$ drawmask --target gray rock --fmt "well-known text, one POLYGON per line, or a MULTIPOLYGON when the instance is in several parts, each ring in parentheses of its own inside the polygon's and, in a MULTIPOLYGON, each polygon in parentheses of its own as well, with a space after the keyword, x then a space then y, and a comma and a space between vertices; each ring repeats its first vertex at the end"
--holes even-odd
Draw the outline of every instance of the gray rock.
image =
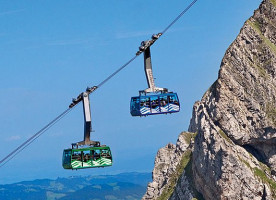
MULTIPOLYGON (((143 198, 144 200, 149 199, 155 199, 161 196, 162 194, 165 195, 169 189, 174 188, 179 175, 180 177, 184 169, 185 160, 187 163, 190 158, 189 154, 186 155, 187 152, 191 152, 192 147, 193 133, 184 132, 180 134, 176 145, 173 144, 169 144, 165 147, 160 149, 157 154, 155 161, 155 166, 152 175, 153 181, 148 184, 147 191, 143 198)), ((185 175, 182 175, 184 181, 185 179, 185 175)), ((189 193, 189 190, 185 190, 186 193, 189 193)))
POLYGON ((170 144, 158 151, 153 172, 153 182, 149 184, 148 190, 143 199, 206 199, 210 200, 223 199, 257 199, 276 199, 276 67, 276 0, 264 0, 251 18, 245 22, 237 38, 227 50, 222 61, 218 78, 215 82, 203 96, 201 101, 195 103, 193 109, 193 115, 190 122, 189 133, 181 133, 176 145, 170 144))

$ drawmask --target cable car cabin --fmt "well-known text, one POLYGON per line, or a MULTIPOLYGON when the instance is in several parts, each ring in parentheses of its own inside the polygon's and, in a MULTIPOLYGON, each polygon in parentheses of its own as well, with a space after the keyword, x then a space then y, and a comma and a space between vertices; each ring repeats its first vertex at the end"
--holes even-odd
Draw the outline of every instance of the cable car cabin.
POLYGON ((65 149, 63 153, 63 157, 62 164, 64 169, 77 169, 92 168, 103 167, 112 166, 112 157, 110 149, 108 146, 100 146, 98 147, 91 147, 75 149, 65 149))
POLYGON ((153 95, 141 95, 136 97, 132 97, 131 99, 130 110, 132 116, 144 116, 158 114, 162 114, 178 112, 180 111, 180 105, 177 93, 161 93, 163 94, 153 95))

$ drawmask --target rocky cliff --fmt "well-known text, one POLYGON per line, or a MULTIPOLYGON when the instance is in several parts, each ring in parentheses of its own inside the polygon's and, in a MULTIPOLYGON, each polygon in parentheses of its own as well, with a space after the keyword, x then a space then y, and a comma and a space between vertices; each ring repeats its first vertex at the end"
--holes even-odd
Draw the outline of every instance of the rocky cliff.
POLYGON ((190 122, 189 132, 181 133, 176 145, 170 144, 158 151, 155 161, 155 167, 153 171, 153 182, 149 183, 147 192, 142 199, 204 199, 208 200, 225 199, 276 199, 276 0, 264 0, 251 18, 246 21, 235 41, 228 48, 222 61, 218 78, 204 95, 201 100, 194 105, 192 118, 190 122))

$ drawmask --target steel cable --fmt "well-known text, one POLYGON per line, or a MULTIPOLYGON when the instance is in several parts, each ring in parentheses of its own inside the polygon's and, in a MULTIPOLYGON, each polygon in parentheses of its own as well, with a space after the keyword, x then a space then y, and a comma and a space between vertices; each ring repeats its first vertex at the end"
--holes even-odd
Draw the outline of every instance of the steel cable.
POLYGON ((198 1, 196 0, 195 0, 187 6, 173 21, 162 31, 162 36, 170 27, 171 29, 171 26, 177 22, 191 7, 198 1))
POLYGON ((46 131, 50 128, 56 123, 60 120, 72 110, 72 108, 68 108, 45 126, 37 132, 31 137, 24 142, 9 154, 0 161, 0 167, 4 166, 4 165, 19 153, 28 146, 39 137, 46 131))
POLYGON ((98 84, 97 88, 99 88, 100 87, 113 77, 123 69, 127 66, 138 57, 137 55, 135 56, 126 63, 123 65, 117 70, 109 76, 103 81, 99 84, 98 84))

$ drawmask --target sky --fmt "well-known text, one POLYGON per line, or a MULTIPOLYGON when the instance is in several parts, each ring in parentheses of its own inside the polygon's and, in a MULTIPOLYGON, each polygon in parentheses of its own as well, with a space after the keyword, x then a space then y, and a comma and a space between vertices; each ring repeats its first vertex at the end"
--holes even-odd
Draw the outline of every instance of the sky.
MULTIPOLYGON (((87 88, 99 83, 134 56, 141 42, 150 38, 152 34, 160 32, 183 10, 188 6, 191 1, 176 0, 172 1, 106 0, 99 1, 89 0, 76 1, 72 0, 46 1, 38 0, 12 1, 0 0, 0 93, 0 139, 1 143, 0 160, 34 134, 68 107, 72 100, 87 88)), ((154 160, 158 149, 169 143, 175 143, 181 131, 187 131, 192 113, 193 104, 201 98, 205 92, 217 78, 220 64, 226 50, 236 37, 244 23, 258 7, 262 0, 240 0, 226 1, 198 0, 198 2, 151 47, 153 71, 156 86, 166 88, 178 94, 181 105, 181 113, 143 117, 131 117, 129 110, 130 98, 138 95, 138 91, 148 88, 143 67, 143 56, 139 57, 126 68, 90 96, 93 132, 91 138, 111 147, 114 162, 112 167, 80 170, 76 171, 62 169, 62 150, 83 139, 83 115, 82 106, 78 106, 54 126, 0 169, 0 184, 4 184, 34 179, 107 174, 115 174, 125 172, 152 172, 154 165, 154 160)))

